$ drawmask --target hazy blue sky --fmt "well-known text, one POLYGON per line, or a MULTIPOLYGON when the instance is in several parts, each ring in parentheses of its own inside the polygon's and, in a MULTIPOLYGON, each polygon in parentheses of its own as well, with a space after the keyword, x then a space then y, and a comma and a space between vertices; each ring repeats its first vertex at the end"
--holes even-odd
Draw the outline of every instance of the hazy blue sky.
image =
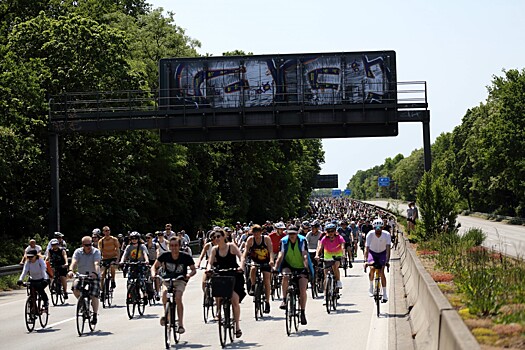
MULTIPOLYGON (((431 142, 443 132, 450 132, 460 122, 467 109, 485 101, 487 94, 486 86, 490 85, 493 75, 502 75, 502 69, 525 68, 525 0, 431 1, 398 1, 390 0, 358 1, 268 0, 264 1, 236 0, 187 0, 183 1, 163 0, 149 0, 154 6, 175 12, 176 24, 185 29, 186 34, 202 42, 201 54, 209 53, 219 57, 223 52, 238 49, 255 54, 393 50, 397 53, 397 81, 425 80, 428 84, 428 97, 431 114, 431 142)), ((351 177, 357 170, 370 168, 399 153, 408 156, 414 149, 422 147, 422 126, 418 123, 400 123, 399 137, 391 138, 359 138, 323 140, 325 163, 322 167, 322 174, 339 173, 339 187, 344 188, 351 177)))

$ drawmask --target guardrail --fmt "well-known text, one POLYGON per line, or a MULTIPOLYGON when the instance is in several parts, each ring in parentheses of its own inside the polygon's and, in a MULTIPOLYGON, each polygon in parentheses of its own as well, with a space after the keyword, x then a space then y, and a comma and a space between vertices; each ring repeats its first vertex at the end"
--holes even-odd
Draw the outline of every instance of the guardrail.
POLYGON ((0 267, 0 277, 1 277, 13 274, 20 273, 22 270, 23 265, 9 265, 11 266, 6 266, 0 267))

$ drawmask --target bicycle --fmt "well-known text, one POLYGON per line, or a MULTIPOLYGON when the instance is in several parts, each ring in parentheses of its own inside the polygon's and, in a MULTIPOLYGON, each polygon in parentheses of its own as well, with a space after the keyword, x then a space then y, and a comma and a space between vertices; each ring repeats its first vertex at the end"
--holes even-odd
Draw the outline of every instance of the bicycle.
POLYGON ((271 284, 271 295, 272 301, 273 301, 280 298, 281 296, 282 276, 283 275, 280 275, 278 271, 272 271, 271 284))
POLYGON ((211 279, 208 277, 205 282, 205 285, 203 297, 203 312, 204 322, 207 323, 210 315, 210 311, 211 309, 211 314, 214 319, 215 315, 215 301, 212 295, 212 288, 211 279))
MULTIPOLYGON (((332 267, 331 266, 328 268, 326 268, 327 272, 326 279, 325 302, 326 309, 328 314, 330 314, 331 310, 336 311, 338 300, 340 296, 339 293, 339 288, 337 288, 337 284, 332 267)), ((335 257, 331 260, 319 259, 320 262, 333 262, 340 261, 342 257, 335 257)))
POLYGON ((314 268, 314 284, 316 297, 318 297, 320 293, 324 293, 324 271, 323 267, 319 264, 314 268))
POLYGON ((113 280, 113 276, 111 270, 111 265, 118 265, 118 264, 109 260, 103 261, 101 263, 101 267, 105 267, 105 271, 104 284, 102 290, 102 304, 103 308, 111 307, 113 299, 113 289, 111 285, 111 281, 113 280))
POLYGON ((45 328, 48 322, 48 311, 44 308, 42 300, 40 294, 36 290, 36 289, 31 287, 32 282, 30 280, 26 282, 21 285, 26 286, 27 290, 27 298, 25 306, 25 322, 27 330, 31 333, 34 329, 36 324, 36 319, 38 318, 42 328, 45 328))
POLYGON ((234 291, 235 277, 233 276, 223 276, 216 274, 221 272, 237 272, 238 268, 231 268, 229 269, 217 269, 213 271, 217 273, 211 277, 212 289, 212 296, 215 297, 220 298, 220 304, 218 310, 218 316, 219 320, 218 324, 219 328, 219 335, 220 343, 222 348, 226 347, 227 335, 232 343, 234 338, 234 333, 236 333, 236 325, 231 304, 231 297, 234 291))
POLYGON ((398 230, 397 230, 393 232, 395 232, 395 234, 392 234, 392 245, 393 249, 397 249, 399 237, 400 231, 398 230))
POLYGON ((263 317, 263 300, 265 300, 264 287, 263 279, 261 269, 261 265, 257 263, 251 263, 250 266, 254 266, 256 268, 254 290, 253 300, 254 304, 255 318, 257 320, 263 317))
POLYGON ((77 302, 76 315, 76 321, 77 331, 80 337, 84 333, 84 329, 86 320, 88 324, 91 332, 93 332, 95 328, 95 325, 91 323, 94 314, 91 303, 91 297, 90 293, 91 289, 90 282, 93 278, 86 272, 86 274, 76 274, 76 278, 78 278, 78 287, 80 291, 80 296, 77 302))
POLYGON ((128 268, 128 276, 126 300, 127 313, 130 320, 133 318, 135 313, 136 308, 140 316, 144 315, 145 308, 148 303, 148 299, 145 280, 144 277, 144 270, 146 267, 146 262, 128 262, 123 264, 128 268))
MULTIPOLYGON (((365 263, 364 273, 365 272, 366 274, 366 270, 368 266, 373 266, 375 270, 374 277, 374 291, 373 295, 377 310, 377 317, 379 317, 380 313, 380 303, 386 303, 386 301, 382 299, 382 291, 381 284, 380 273, 379 273, 382 267, 383 266, 378 263, 373 262, 369 263, 365 263)), ((387 272, 389 272, 389 264, 386 265, 387 268, 387 272)))
MULTIPOLYGON (((346 247, 343 251, 343 255, 341 259, 341 263, 340 268, 342 268, 344 271, 344 276, 347 277, 347 270, 349 267, 349 255, 347 250, 346 247)), ((353 248, 352 249, 351 247, 352 251, 353 252, 353 248)), ((352 256, 353 254, 354 253, 351 253, 352 256)))
POLYGON ((296 271, 292 271, 291 273, 284 273, 283 276, 289 276, 289 282, 287 291, 286 302, 285 316, 286 332, 289 337, 292 331, 292 322, 296 333, 298 330, 300 320, 299 319, 301 310, 300 309, 299 296, 300 292, 299 287, 299 283, 300 273, 296 271))
POLYGON ((57 306, 60 300, 60 304, 63 305, 65 302, 64 293, 61 278, 59 275, 59 268, 55 267, 53 267, 53 278, 49 287, 51 296, 51 299, 53 306, 57 306))
POLYGON ((180 276, 175 278, 164 279, 164 282, 169 282, 169 287, 168 285, 166 295, 167 301, 165 306, 164 319, 164 325, 165 341, 166 349, 170 349, 171 339, 173 333, 173 338, 176 344, 179 342, 180 338, 179 327, 177 315, 175 293, 173 281, 182 280, 184 279, 184 276, 180 276))

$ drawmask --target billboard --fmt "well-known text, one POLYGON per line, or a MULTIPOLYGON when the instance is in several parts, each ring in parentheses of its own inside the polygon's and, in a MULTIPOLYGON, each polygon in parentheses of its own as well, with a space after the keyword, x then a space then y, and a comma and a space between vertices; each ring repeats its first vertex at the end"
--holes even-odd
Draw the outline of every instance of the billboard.
POLYGON ((369 52, 317 53, 308 54, 236 56, 186 58, 171 58, 159 60, 160 87, 161 93, 159 104, 164 108, 175 109, 180 107, 197 109, 204 108, 240 108, 263 107, 279 105, 315 105, 391 103, 397 100, 396 85, 396 60, 394 51, 375 51, 369 52))
POLYGON ((334 188, 338 187, 338 174, 322 175, 318 174, 316 177, 316 183, 314 187, 315 188, 334 188))

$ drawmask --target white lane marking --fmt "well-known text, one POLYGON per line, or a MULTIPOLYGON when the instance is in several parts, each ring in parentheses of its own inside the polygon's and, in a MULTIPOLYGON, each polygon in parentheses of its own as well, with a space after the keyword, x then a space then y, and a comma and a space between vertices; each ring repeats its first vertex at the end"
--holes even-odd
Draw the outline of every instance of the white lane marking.
POLYGON ((2 306, 4 306, 20 302, 24 302, 27 300, 25 299, 21 299, 23 300, 18 300, 5 303, 0 304, 0 308, 2 306))
POLYGON ((57 322, 47 326, 46 328, 53 328, 55 326, 71 321, 76 319, 76 317, 77 316, 73 317, 57 322))
MULTIPOLYGON (((369 330, 367 343, 366 350, 383 350, 388 348, 389 336, 388 338, 389 326, 389 319, 386 314, 388 309, 387 307, 388 303, 381 303, 381 312, 379 317, 377 317, 376 308, 375 304, 372 310, 372 315, 369 330)), ((390 279, 387 273, 387 286, 391 285, 390 284, 390 279)), ((373 301, 373 297, 369 299, 373 301)))

